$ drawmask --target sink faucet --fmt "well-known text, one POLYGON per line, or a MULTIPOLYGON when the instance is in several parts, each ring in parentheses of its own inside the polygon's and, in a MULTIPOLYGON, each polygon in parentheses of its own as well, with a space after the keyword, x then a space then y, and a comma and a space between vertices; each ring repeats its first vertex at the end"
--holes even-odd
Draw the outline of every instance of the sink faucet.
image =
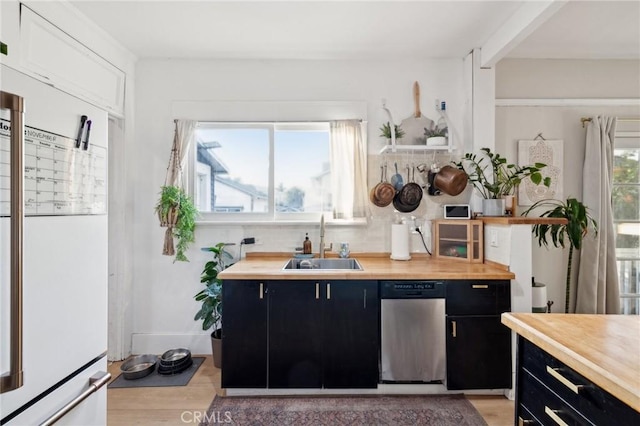
POLYGON ((325 229, 324 214, 321 215, 320 230, 320 234, 319 253, 319 257, 321 258, 325 258, 325 251, 329 250, 330 252, 332 249, 332 244, 331 242, 329 248, 325 247, 324 239, 325 229))

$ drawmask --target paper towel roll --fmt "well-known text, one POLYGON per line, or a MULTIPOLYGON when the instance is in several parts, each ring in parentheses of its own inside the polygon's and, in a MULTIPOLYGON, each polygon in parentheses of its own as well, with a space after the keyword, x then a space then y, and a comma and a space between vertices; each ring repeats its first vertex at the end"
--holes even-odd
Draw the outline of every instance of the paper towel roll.
POLYGON ((407 260, 411 259, 409 252, 409 229, 408 224, 392 224, 391 233, 391 254, 390 258, 394 260, 407 260))
POLYGON ((532 312, 537 313, 542 313, 546 312, 547 308, 547 296, 546 285, 541 283, 536 282, 532 288, 532 312))

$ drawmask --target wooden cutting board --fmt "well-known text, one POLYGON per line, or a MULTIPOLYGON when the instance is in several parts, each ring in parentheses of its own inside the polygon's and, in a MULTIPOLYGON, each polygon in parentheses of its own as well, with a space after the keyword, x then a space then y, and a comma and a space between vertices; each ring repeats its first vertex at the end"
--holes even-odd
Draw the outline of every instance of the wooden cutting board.
POLYGON ((434 123, 432 120, 422 115, 420 108, 420 89, 419 84, 416 80, 413 85, 414 113, 410 116, 401 121, 400 127, 405 133, 404 137, 399 140, 399 143, 406 145, 426 145, 426 138, 424 134, 425 128, 430 129, 433 127, 434 123))

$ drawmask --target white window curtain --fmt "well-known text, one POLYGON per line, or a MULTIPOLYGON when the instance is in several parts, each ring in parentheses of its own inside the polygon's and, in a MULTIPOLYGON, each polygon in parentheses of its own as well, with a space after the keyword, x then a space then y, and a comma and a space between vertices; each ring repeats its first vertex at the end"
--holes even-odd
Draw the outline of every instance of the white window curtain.
POLYGON ((576 298, 576 313, 603 314, 620 314, 619 288, 615 248, 615 237, 613 219, 612 194, 614 142, 616 123, 616 117, 593 117, 587 128, 583 177, 583 201, 598 224, 598 235, 594 238, 589 236, 584 239, 580 253, 576 298))
POLYGON ((330 140, 331 174, 333 201, 333 219, 350 219, 366 217, 368 205, 367 190, 367 163, 366 140, 366 122, 356 120, 330 121, 330 140), (353 181, 353 185, 348 184, 353 181))
POLYGON ((197 122, 192 120, 175 120, 175 129, 167 174, 165 182, 165 186, 178 186, 185 190, 182 178, 182 172, 187 166, 186 157, 193 139, 197 122))

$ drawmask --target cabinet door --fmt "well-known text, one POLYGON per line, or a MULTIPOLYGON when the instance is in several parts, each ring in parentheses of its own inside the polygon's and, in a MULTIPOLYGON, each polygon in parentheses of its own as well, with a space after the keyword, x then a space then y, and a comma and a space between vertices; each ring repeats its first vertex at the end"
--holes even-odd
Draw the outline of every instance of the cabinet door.
POLYGON ((500 323, 500 316, 447 316, 447 388, 451 390, 472 389, 502 389, 511 387, 511 334, 509 329, 500 323))
POLYGON ((229 281, 225 280, 223 284, 223 303, 224 315, 223 319, 222 362, 222 388, 265 388, 267 384, 267 310, 266 283, 255 281, 229 281))
POLYGON ((378 287, 377 281, 331 281, 323 283, 326 297, 323 305, 324 341, 324 388, 376 388, 378 380, 378 322, 379 310, 378 287))
POLYGON ((269 369, 268 388, 320 388, 322 384, 322 294, 321 283, 312 281, 278 281, 269 283, 269 369))

